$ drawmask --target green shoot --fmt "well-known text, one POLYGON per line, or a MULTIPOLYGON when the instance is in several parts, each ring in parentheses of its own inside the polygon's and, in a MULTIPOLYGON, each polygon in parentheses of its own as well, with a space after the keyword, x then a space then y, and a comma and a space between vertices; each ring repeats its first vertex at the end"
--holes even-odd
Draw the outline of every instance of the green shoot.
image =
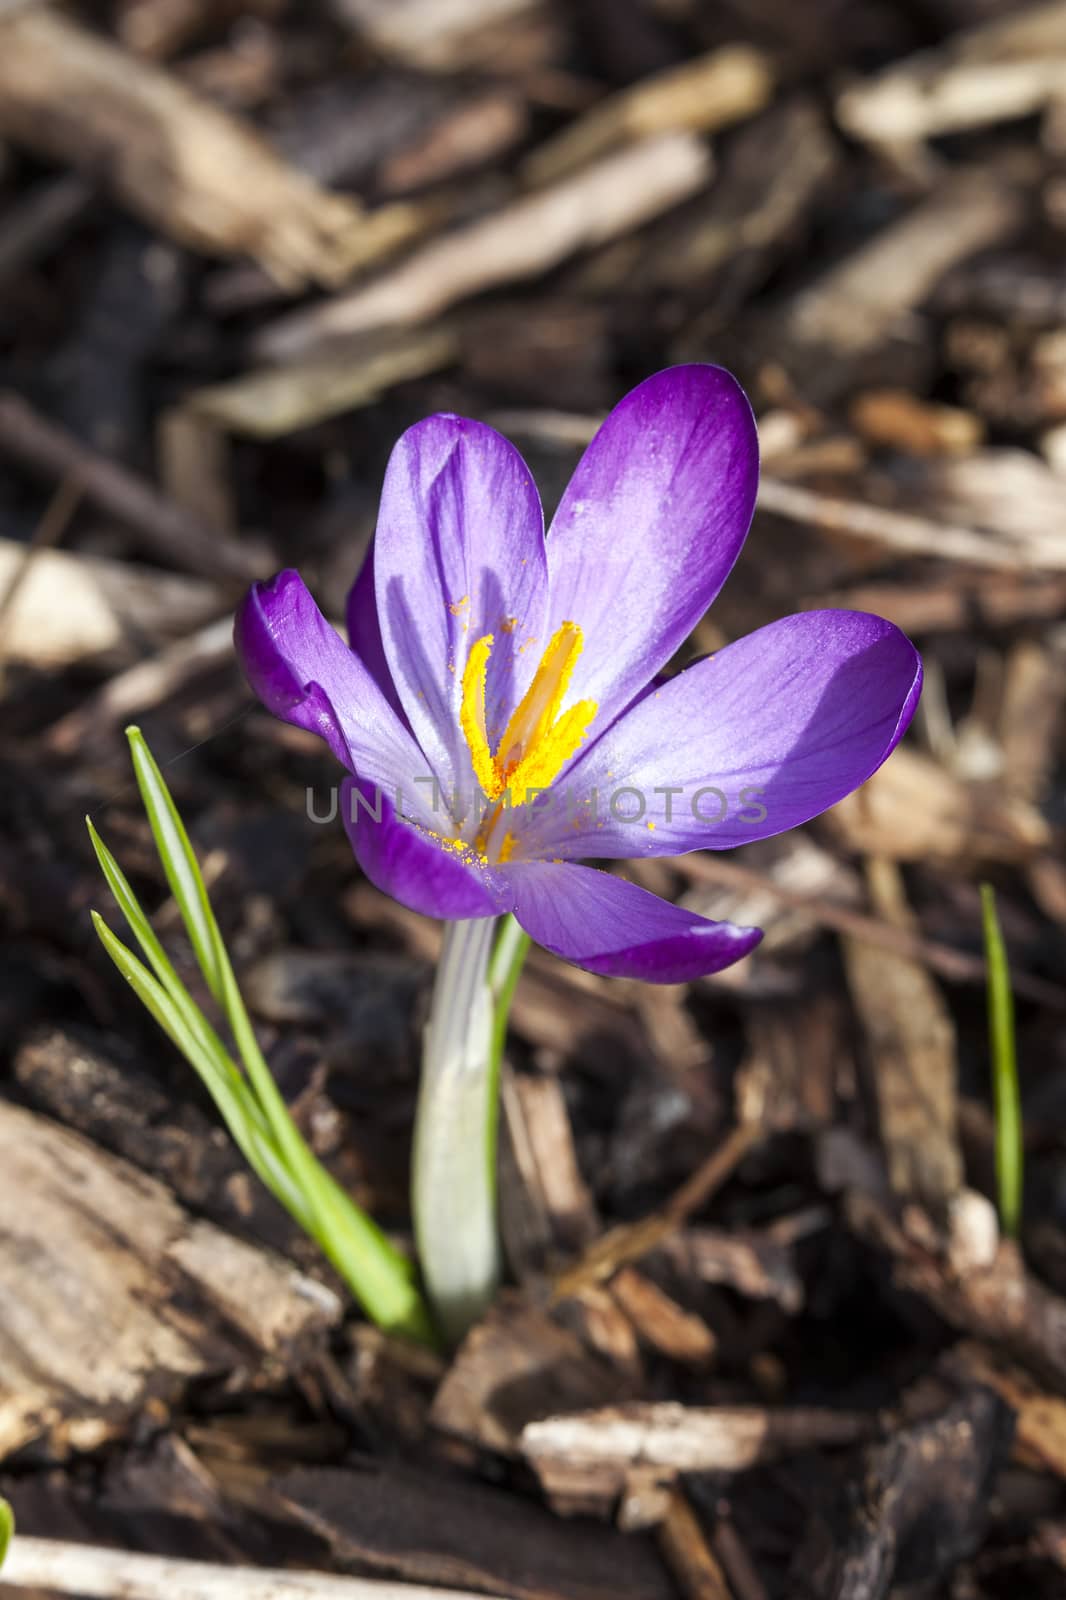
POLYGON ((1001 1226, 1008 1236, 1017 1237, 1021 1222, 1023 1183, 1023 1131, 1016 1054, 1013 999, 1008 962, 997 913, 994 888, 988 884, 981 884, 984 938, 988 975, 988 1013, 995 1113, 995 1154, 998 1201, 1001 1226))
POLYGON ((14 1516, 7 1501, 0 1497, 0 1568, 2 1568, 10 1543, 14 1534, 14 1516))
POLYGON ((145 959, 138 958, 94 911, 93 923, 110 958, 152 1016, 200 1076, 234 1140, 253 1171, 323 1251, 372 1320, 384 1329, 429 1344, 435 1337, 413 1264, 335 1181, 311 1151, 287 1109, 256 1040, 191 844, 167 785, 138 728, 127 729, 137 782, 163 868, 208 990, 219 1007, 235 1051, 235 1057, 181 981, 119 865, 87 818, 90 835, 103 874, 145 959))

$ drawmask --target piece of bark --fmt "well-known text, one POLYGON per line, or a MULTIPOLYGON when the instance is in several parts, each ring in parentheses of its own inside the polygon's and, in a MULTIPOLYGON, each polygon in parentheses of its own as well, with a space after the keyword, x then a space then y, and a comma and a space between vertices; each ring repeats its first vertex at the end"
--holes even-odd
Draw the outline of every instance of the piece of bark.
POLYGON ((222 603, 214 585, 111 559, 57 550, 32 550, 22 543, 0 539, 0 595, 17 582, 10 605, 6 605, 0 645, 0 660, 25 662, 46 670, 105 653, 120 659, 132 652, 139 637, 169 636, 200 627, 217 613, 222 603))
POLYGON ((953 36, 944 46, 911 57, 843 90, 836 101, 837 116, 843 128, 854 137, 890 147, 910 145, 944 134, 1027 116, 1066 94, 1066 27, 1061 6, 1052 3, 1018 8, 1018 14, 953 36))
POLYGON ((605 1511, 624 1490, 630 1469, 657 1469, 665 1482, 682 1472, 741 1472, 797 1451, 849 1445, 873 1432, 874 1418, 863 1413, 796 1408, 776 1412, 757 1407, 689 1407, 673 1402, 632 1402, 595 1411, 556 1416, 528 1424, 522 1432, 521 1449, 547 1492, 572 1502, 572 1508, 605 1511))
POLYGON ((490 215, 423 246, 392 271, 362 287, 267 325, 253 343, 256 354, 268 360, 289 360, 338 337, 388 325, 405 325, 428 320, 457 302, 493 288, 542 275, 571 255, 633 230, 702 188, 712 173, 709 151, 695 135, 676 133, 646 139, 536 193, 516 199, 490 215))
POLYGON ((335 14, 369 41, 387 58, 429 71, 453 72, 493 63, 493 44, 499 34, 516 27, 526 14, 539 10, 536 0, 330 0, 335 14))
POLYGON ((638 261, 620 272, 619 289, 631 284, 639 291, 671 289, 698 293, 699 315, 677 340, 677 359, 703 359, 718 328, 770 275, 801 231, 838 165, 839 156, 820 106, 804 95, 777 105, 737 132, 721 156, 721 170, 706 196, 690 204, 675 223, 665 222, 638 261))
POLYGON ((972 1341, 963 1341, 947 1353, 943 1365, 949 1376, 992 1389, 1015 1413, 1013 1456, 1016 1462, 1033 1470, 1051 1472, 1061 1479, 1066 1479, 1066 1400, 1043 1390, 1023 1371, 994 1357, 986 1348, 972 1341))
MULTIPOLYGON (((900 1195, 914 1197, 935 1210, 944 1208, 962 1182, 962 1161, 956 1126, 956 1036, 953 1020, 935 981, 923 966, 845 936, 842 945, 847 981, 863 1032, 868 1079, 878 1105, 879 1127, 892 1188, 900 1195)), ((900 875, 892 863, 874 859, 867 867, 874 908, 888 921, 904 927, 913 926, 900 875)))
POLYGON ((3 1588, 12 1585, 31 1593, 57 1593, 102 1600, 157 1600, 164 1594, 171 1600, 229 1600, 237 1592, 246 1600, 485 1600, 485 1592, 389 1583, 310 1571, 280 1570, 170 1558, 48 1538, 18 1537, 5 1565, 3 1588))
POLYGON ((854 398, 849 413, 850 421, 860 435, 873 445, 898 449, 910 455, 928 456, 969 454, 983 443, 985 430, 982 419, 973 413, 957 407, 926 401, 903 390, 866 390, 854 398))
POLYGON ((389 207, 369 219, 352 198, 328 193, 283 161, 253 130, 194 94, 175 77, 127 53, 47 5, 10 6, 0 17, 0 133, 40 154, 93 173, 104 172, 117 195, 130 209, 179 243, 217 255, 248 254, 282 285, 295 291, 310 282, 337 283, 361 266, 394 248, 410 235, 414 220, 407 207, 389 207))
POLYGON ((579 1171, 567 1107, 558 1079, 518 1075, 505 1070, 502 1083, 503 1124, 516 1181, 501 1192, 502 1228, 508 1257, 519 1278, 546 1272, 562 1258, 586 1247, 600 1230, 595 1205, 579 1171))
POLYGON ((203 673, 233 663, 233 625, 228 614, 169 647, 111 676, 103 686, 50 726, 41 736, 42 747, 58 755, 69 755, 90 740, 98 739, 109 729, 113 731, 133 717, 155 707, 203 673))
POLYGON ((925 463, 913 475, 913 489, 923 505, 948 522, 964 522, 987 531, 1006 549, 1014 548, 1021 563, 1061 572, 1066 565, 1066 553, 1060 529, 1066 516, 1066 484, 1033 453, 1017 449, 996 448, 979 451, 957 460, 943 459, 925 463))
POLYGON ((687 1311, 642 1273, 628 1265, 616 1274, 610 1285, 610 1293, 629 1318, 641 1339, 664 1357, 685 1366, 703 1370, 713 1364, 717 1348, 715 1335, 702 1318, 687 1311))
POLYGON ((934 1418, 904 1429, 868 1452, 861 1474, 846 1485, 839 1529, 814 1518, 793 1567, 796 1600, 884 1600, 897 1585, 936 1583, 979 1546, 986 1526, 993 1484, 1010 1451, 1012 1413, 994 1393, 976 1387, 934 1418))
MULTIPOLYGON (((877 946, 922 962, 935 972, 954 981, 986 985, 986 970, 983 958, 936 941, 920 938, 909 931, 824 899, 811 900, 772 880, 765 874, 708 852, 673 858, 677 870, 697 883, 722 884, 744 889, 770 886, 783 902, 805 910, 824 927, 853 934, 877 946)), ((989 819, 998 840, 1002 828, 1013 822, 1019 842, 1014 849, 1026 861, 1047 842, 1051 835, 1034 808, 1008 809, 1003 815, 993 806, 989 819)), ((1011 974, 1015 992, 1060 1009, 1066 1002, 1062 989, 1037 976, 1020 970, 1011 974)), ((938 777, 917 786, 941 795, 940 806, 947 819, 966 802, 972 806, 975 818, 988 815, 988 808, 979 792, 971 799, 964 787, 962 797, 952 788, 950 804, 940 788, 943 771, 933 763, 938 777)), ((846 839, 854 827, 856 839, 867 840, 854 848, 885 854, 885 833, 879 840, 870 820, 849 811, 843 831, 846 839), (859 834, 860 825, 869 831, 859 834)), ((961 853, 965 837, 961 824, 953 822, 949 838, 961 853)), ((906 747, 893 753, 893 759, 883 771, 914 754, 906 747)), ((827 814, 831 824, 840 820, 846 800, 827 814)), ((896 793, 897 807, 906 806, 905 788, 896 793)), ((982 851, 993 848, 982 834, 978 842, 982 851)), ((1004 859, 1012 859, 1001 840, 999 847, 1004 859)), ((872 779, 860 793, 869 794, 872 779)))
POLYGON ((193 1380, 226 1372, 247 1385, 265 1368, 283 1369, 309 1351, 342 1314, 338 1298, 282 1261, 185 1214, 165 1188, 122 1161, 105 1155, 79 1136, 15 1106, 0 1104, 0 1354, 0 1455, 44 1434, 55 1448, 90 1448, 119 1432, 151 1397, 165 1404, 193 1380))
POLYGON ((448 109, 418 138, 393 151, 382 163, 377 175, 378 189, 385 195, 401 195, 456 176, 499 159, 527 136, 529 118, 525 103, 506 89, 491 89, 448 109))
POLYGON ((637 1262, 665 1241, 712 1197, 763 1135, 757 1120, 753 1119, 734 1127, 693 1173, 680 1185, 662 1208, 636 1222, 617 1225, 595 1240, 573 1266, 568 1268, 557 1277, 552 1291, 555 1301, 581 1294, 585 1289, 608 1281, 623 1267, 637 1262))
POLYGON ((140 1066, 133 1051, 123 1051, 93 1030, 45 1026, 31 1033, 14 1053, 13 1078, 30 1104, 165 1183, 183 1205, 215 1223, 277 1251, 307 1268, 316 1264, 316 1248, 263 1186, 254 1177, 223 1128, 193 1104, 175 1105, 173 1097, 140 1066))
POLYGON ((253 371, 226 382, 192 391, 182 402, 182 411, 229 433, 264 440, 280 437, 362 406, 374 404, 389 388, 433 372, 453 362, 459 349, 455 335, 449 330, 437 328, 349 341, 316 356, 274 368, 253 371))
POLYGON ((735 1600, 734 1592, 730 1587, 717 1557, 705 1537, 698 1518, 682 1489, 675 1487, 669 1495, 658 1535, 659 1546, 684 1596, 691 1600, 735 1600))
POLYGON ((437 1472, 432 1474, 369 1461, 359 1468, 299 1470, 280 1478, 274 1486, 289 1510, 330 1544, 336 1559, 377 1575, 429 1583, 461 1585, 516 1600, 618 1600, 620 1571, 625 1573, 626 1600, 674 1600, 673 1586, 649 1542, 601 1528, 569 1525, 527 1499, 437 1472))
POLYGON ((237 528, 237 515, 231 477, 227 442, 217 428, 179 405, 162 412, 156 424, 156 449, 158 473, 165 493, 177 504, 202 523, 230 534, 237 528))
MULTIPOLYGON (((1009 524, 988 517, 989 507, 983 504, 974 523, 968 525, 950 520, 946 502, 937 517, 876 504, 872 501, 849 499, 765 474, 760 480, 758 504, 762 512, 861 544, 871 544, 891 553, 928 557, 1011 573, 1060 572, 1066 569, 1066 546, 1045 523, 1037 523, 1031 511, 1024 507, 1007 514, 1009 524)), ((1052 475, 1034 458, 1029 477, 1041 471, 1041 488, 1048 492, 1052 475)))
POLYGON ((524 180, 535 186, 551 183, 626 143, 669 132, 709 133, 758 112, 770 99, 774 79, 768 58, 748 45, 729 45, 644 79, 602 102, 551 139, 538 146, 521 166, 524 180))
POLYGON ((1057 737, 1066 703, 1066 639, 1059 635, 1046 645, 1032 639, 1020 641, 1008 654, 997 733, 1003 753, 1003 778, 1010 792, 1039 805, 1050 793, 1055 765, 1057 737))
POLYGON ((825 1227, 830 1213, 820 1209, 784 1218, 762 1230, 741 1230, 730 1232, 690 1225, 663 1246, 675 1267, 706 1283, 724 1284, 745 1298, 774 1300, 786 1313, 797 1314, 805 1304, 805 1287, 795 1259, 795 1242, 825 1227))
POLYGON ((845 1197, 845 1210, 850 1227, 868 1244, 878 1246, 890 1254, 896 1285, 925 1299, 944 1320, 964 1334, 1003 1349, 1041 1378, 1059 1389, 1066 1389, 1066 1302, 1029 1273, 1013 1240, 1001 1241, 992 1263, 957 1276, 951 1270, 942 1241, 920 1212, 906 1232, 884 1201, 854 1188, 845 1197))
POLYGON ((578 1338, 544 1311, 506 1292, 464 1339, 435 1396, 431 1412, 432 1424, 446 1433, 502 1455, 516 1456, 524 1424, 559 1410, 607 1404, 618 1392, 617 1376, 608 1367, 591 1357, 578 1338))
POLYGON ((87 501, 125 526, 140 548, 163 561, 201 576, 246 583, 270 570, 273 558, 260 543, 226 539, 160 493, 151 483, 116 461, 89 449, 81 441, 34 410, 22 397, 11 391, 0 391, 0 454, 48 481, 70 480, 78 486, 87 501))
POLYGON ((827 815, 827 826, 847 847, 896 861, 980 862, 1028 860, 1049 845, 1052 834, 1046 821, 1031 803, 1001 792, 999 785, 982 786, 961 781, 928 756, 903 747, 858 791, 841 802, 827 815))
POLYGON ((816 348, 831 354, 838 368, 837 381, 846 382, 851 362, 884 342, 900 325, 901 319, 924 302, 953 265, 1008 237, 1023 219, 1023 198, 1015 184, 986 170, 956 172, 901 219, 884 228, 839 265, 823 273, 812 286, 801 291, 783 319, 782 336, 808 352, 816 348))
POLYGON ((997 629, 1024 623, 1054 620, 1066 609, 1066 578, 979 573, 957 569, 949 579, 932 576, 920 583, 906 582, 861 583, 822 594, 802 596, 798 609, 842 608, 861 610, 883 616, 910 634, 962 633, 974 627, 997 629))

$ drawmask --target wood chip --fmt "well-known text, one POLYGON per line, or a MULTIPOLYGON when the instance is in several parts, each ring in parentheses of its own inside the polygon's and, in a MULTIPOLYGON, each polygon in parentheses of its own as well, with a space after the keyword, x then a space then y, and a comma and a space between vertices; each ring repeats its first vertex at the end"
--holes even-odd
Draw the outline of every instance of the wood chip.
POLYGON ((681 1489, 675 1487, 669 1495, 659 1532, 659 1545, 684 1595, 691 1600, 736 1600, 719 1562, 704 1535, 703 1531, 689 1501, 681 1489))
POLYGON ((525 14, 535 11, 535 0, 332 0, 332 11, 357 30, 388 58, 430 71, 455 71, 492 62, 493 42, 502 30, 514 29, 525 14))
POLYGON ((267 326, 253 344, 258 355, 269 360, 291 359, 337 337, 387 325, 405 325, 427 320, 474 293, 541 275, 571 255, 636 228, 701 189, 712 173, 709 152, 695 135, 676 133, 645 139, 544 190, 511 202, 487 217, 423 246, 389 274, 311 310, 292 314, 267 326))
POLYGON ((773 74, 766 56, 747 45, 729 45, 643 80, 600 104, 568 126, 564 132, 540 145, 523 163, 522 176, 532 185, 551 183, 622 145, 655 135, 678 131, 709 133, 755 113, 767 103, 773 88, 773 74))
POLYGON ((167 1600, 230 1600, 236 1591, 245 1600, 486 1600, 486 1593, 397 1584, 310 1571, 273 1570, 232 1564, 214 1564, 97 1547, 91 1544, 20 1536, 8 1554, 0 1587, 92 1597, 96 1600, 167 1600))
POLYGON ((617 1378, 608 1367, 591 1357, 577 1337, 544 1311, 506 1292, 466 1337, 455 1356, 434 1399, 430 1421, 442 1431, 502 1455, 517 1455, 522 1429, 529 1421, 556 1411, 606 1404, 617 1392, 617 1378))
POLYGON ((425 375, 453 362, 459 348, 454 334, 441 328, 352 341, 313 357, 272 368, 250 372, 227 382, 193 391, 184 402, 185 411, 217 427, 244 437, 274 439, 376 401, 392 386, 425 375))
POLYGON ((542 1274, 560 1260, 586 1247, 600 1230, 595 1204, 579 1170, 567 1108, 560 1081, 551 1077, 535 1077, 504 1072, 502 1106, 506 1137, 518 1183, 500 1192, 505 1247, 514 1269, 521 1275, 542 1274))
POLYGON ((969 454, 983 442, 985 429, 982 420, 973 413, 960 408, 926 401, 903 390, 868 390, 856 397, 850 409, 850 420, 858 432, 872 444, 902 450, 905 454, 925 456, 969 454))
POLYGON ((649 1541, 592 1526, 567 1524, 528 1499, 470 1481, 378 1462, 342 1469, 306 1469, 285 1475, 275 1486, 290 1511, 330 1544, 337 1559, 355 1564, 364 1572, 419 1582, 460 1585, 507 1596, 507 1600, 618 1600, 620 1572, 624 1574, 626 1600, 675 1600, 673 1587, 649 1541))
POLYGON ((718 1341, 702 1318, 685 1310, 650 1279, 632 1267, 624 1267, 612 1280, 610 1292, 631 1321, 642 1340, 667 1359, 699 1369, 708 1367, 714 1362, 718 1341))
POLYGON ((197 627, 217 613, 221 602, 214 586, 196 579, 170 575, 130 563, 56 550, 30 550, 21 543, 0 539, 0 594, 12 593, 0 635, 0 660, 25 662, 41 668, 54 668, 102 654, 127 655, 138 636, 163 637, 197 627))
POLYGON ((827 825, 853 849, 899 861, 1017 861, 1026 859, 1047 847, 1051 836, 1047 822, 1030 803, 1003 793, 1001 787, 966 784, 928 757, 910 748, 901 748, 861 789, 838 804, 827 816, 827 825))
MULTIPOLYGON (((935 1208, 943 1208, 962 1182, 962 1161, 956 1129, 956 1040, 954 1024, 937 983, 923 966, 846 936, 842 944, 847 980, 865 1038, 868 1081, 877 1101, 880 1131, 892 1188, 901 1195, 912 1195, 935 1208)), ((899 871, 889 862, 872 861, 868 873, 875 908, 887 920, 905 927, 912 924, 899 871)))
POLYGON ((684 1472, 739 1472, 796 1451, 848 1445, 870 1433, 874 1420, 865 1414, 809 1409, 771 1411, 757 1407, 689 1407, 673 1402, 634 1402, 590 1412, 556 1416, 528 1424, 522 1433, 521 1448, 544 1486, 553 1493, 612 1499, 624 1490, 628 1469, 639 1466, 660 1468, 665 1478, 684 1472))
POLYGON ((250 540, 239 543, 198 522, 194 516, 162 495, 150 482, 109 457, 95 453, 73 435, 36 412, 19 394, 0 390, 0 454, 50 482, 72 480, 88 502, 124 525, 139 548, 170 564, 204 576, 245 583, 268 572, 273 559, 263 546, 250 540))
POLYGON ((185 1214, 163 1186, 56 1124, 0 1102, 0 1347, 5 1353, 0 1379, 0 1455, 48 1434, 54 1447, 92 1448, 121 1429, 153 1395, 165 1400, 193 1380, 224 1372, 248 1382, 267 1363, 284 1366, 340 1320, 342 1306, 333 1293, 271 1256, 185 1214), (22 1268, 28 1259, 36 1265, 29 1275, 22 1268))
POLYGON ((119 198, 140 216, 178 242, 216 255, 248 254, 282 285, 294 291, 311 282, 335 283, 405 240, 416 224, 409 207, 388 208, 369 220, 354 200, 327 192, 281 159, 250 128, 195 95, 175 77, 123 51, 45 4, 8 7, 0 16, 0 133, 40 154, 92 173, 106 173, 119 198))
POLYGON ((920 53, 844 90, 837 99, 837 115, 846 132, 872 143, 894 146, 909 144, 945 134, 1027 116, 1066 94, 1066 26, 1061 5, 1051 3, 1017 8, 1016 12, 952 37, 943 48, 920 53))
POLYGON ((900 319, 924 302, 951 267, 1009 235, 1023 218, 1023 198, 1016 185, 982 172, 955 171, 935 192, 898 221, 879 231, 872 239, 798 295, 784 322, 784 336, 803 346, 818 346, 832 352, 838 363, 845 363, 881 344, 900 325, 900 319))

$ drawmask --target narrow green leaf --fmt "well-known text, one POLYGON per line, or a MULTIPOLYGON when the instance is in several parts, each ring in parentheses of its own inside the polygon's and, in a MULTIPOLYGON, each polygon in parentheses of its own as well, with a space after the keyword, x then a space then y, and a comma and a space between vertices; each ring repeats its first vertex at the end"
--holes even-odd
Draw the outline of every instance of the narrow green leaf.
POLYGON ((295 1124, 258 1045, 218 927, 214 925, 215 958, 222 988, 222 1002, 239 1054, 286 1165, 303 1194, 310 1213, 309 1230, 371 1316, 380 1326, 425 1340, 431 1325, 416 1285, 414 1265, 390 1241, 374 1221, 339 1187, 310 1150, 295 1124))
POLYGON ((204 1081, 236 1143, 255 1172, 320 1247, 379 1326, 433 1344, 433 1330, 412 1263, 322 1167, 297 1128, 258 1045, 189 838, 162 774, 137 728, 126 729, 138 784, 166 876, 208 987, 223 1010, 244 1071, 240 1069, 179 978, 121 869, 89 821, 90 834, 102 871, 152 972, 94 915, 95 926, 112 960, 148 1009, 204 1081))
POLYGON ((988 1012, 995 1112, 995 1145, 997 1188, 1001 1226, 1009 1236, 1016 1237, 1021 1224, 1024 1162, 1022 1111, 1017 1068, 1013 997, 1007 956, 997 913, 994 888, 982 883, 981 890, 985 950, 988 970, 988 1012))
POLYGON ((9 1546, 14 1534, 15 1526, 13 1513, 7 1501, 0 1496, 0 1568, 2 1568, 9 1546))
POLYGON ((262 1181, 308 1232, 307 1208, 299 1186, 294 1183, 274 1144, 257 1102, 209 1023, 187 994, 182 1001, 169 994, 128 948, 112 932, 96 911, 91 913, 95 928, 109 956, 142 1003, 201 1077, 239 1149, 262 1181))
POLYGON ((204 977, 215 999, 222 1001, 220 977, 215 962, 214 918, 201 872, 182 820, 160 770, 137 727, 130 725, 126 730, 137 782, 168 883, 177 904, 204 977))

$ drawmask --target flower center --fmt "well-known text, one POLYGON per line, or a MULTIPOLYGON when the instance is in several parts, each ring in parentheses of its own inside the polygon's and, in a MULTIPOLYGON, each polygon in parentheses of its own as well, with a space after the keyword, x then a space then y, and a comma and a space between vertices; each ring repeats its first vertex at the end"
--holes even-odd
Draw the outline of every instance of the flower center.
MULTIPOLYGON (((565 620, 550 640, 527 691, 509 721, 494 753, 490 750, 486 728, 485 700, 487 667, 495 637, 488 633, 473 644, 463 673, 460 721, 469 748, 475 775, 488 799, 519 807, 525 803, 529 792, 546 789, 580 745, 599 706, 592 700, 580 700, 560 715, 560 708, 584 641, 579 625, 565 620)), ((492 832, 495 816, 489 822, 488 833, 492 832)))

